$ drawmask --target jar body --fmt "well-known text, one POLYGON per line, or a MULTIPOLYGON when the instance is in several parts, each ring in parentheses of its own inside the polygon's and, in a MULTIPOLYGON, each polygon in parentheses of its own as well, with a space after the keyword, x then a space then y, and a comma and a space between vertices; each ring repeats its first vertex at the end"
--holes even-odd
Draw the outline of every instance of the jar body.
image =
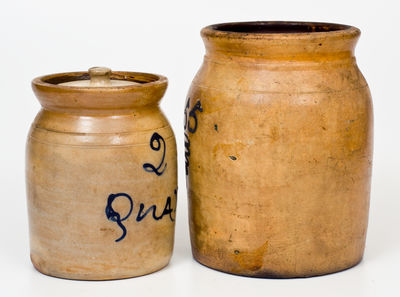
POLYGON ((201 68, 194 80, 188 95, 186 131, 190 228, 193 255, 202 264, 226 272, 248 276, 281 278, 314 276, 342 270, 355 265, 361 260, 364 249, 368 217, 372 151, 372 105, 368 87, 353 58, 325 60, 280 60, 208 53, 201 68))
POLYGON ((42 273, 63 278, 96 280, 125 278, 146 274, 160 269, 168 264, 173 248, 177 182, 175 138, 169 124, 157 105, 142 107, 125 114, 83 114, 65 113, 42 109, 32 125, 27 142, 26 172, 31 254, 32 263, 42 273))

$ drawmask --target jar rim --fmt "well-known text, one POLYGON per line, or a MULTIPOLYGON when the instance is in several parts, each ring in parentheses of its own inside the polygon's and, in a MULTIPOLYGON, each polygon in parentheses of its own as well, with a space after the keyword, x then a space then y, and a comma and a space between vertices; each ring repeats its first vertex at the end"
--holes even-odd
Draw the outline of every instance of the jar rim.
POLYGON ((139 83, 135 85, 117 86, 106 86, 94 87, 76 86, 60 85, 63 83, 82 80, 91 80, 88 71, 80 71, 78 72, 69 72, 50 74, 37 77, 32 80, 32 86, 40 86, 55 89, 78 90, 81 92, 97 92, 101 90, 101 92, 117 92, 120 90, 125 92, 130 90, 133 91, 145 87, 152 87, 156 85, 168 84, 168 79, 164 76, 157 74, 138 72, 116 71, 111 71, 110 79, 128 81, 139 83))
POLYGON ((205 37, 225 37, 231 39, 298 39, 316 37, 340 36, 342 37, 347 35, 356 37, 356 36, 360 35, 360 30, 353 26, 335 23, 315 22, 289 21, 254 21, 250 22, 232 22, 215 24, 202 28, 201 35, 205 37))
POLYGON ((97 87, 85 86, 81 86, 59 85, 62 83, 79 80, 89 80, 91 75, 86 71, 80 72, 69 72, 46 75, 35 78, 32 82, 32 88, 36 96, 44 109, 61 112, 93 114, 110 114, 131 112, 134 109, 150 105, 158 104, 167 89, 168 79, 164 76, 156 74, 137 72, 114 71, 109 74, 111 79, 131 81, 138 84, 127 85, 95 86, 97 87))

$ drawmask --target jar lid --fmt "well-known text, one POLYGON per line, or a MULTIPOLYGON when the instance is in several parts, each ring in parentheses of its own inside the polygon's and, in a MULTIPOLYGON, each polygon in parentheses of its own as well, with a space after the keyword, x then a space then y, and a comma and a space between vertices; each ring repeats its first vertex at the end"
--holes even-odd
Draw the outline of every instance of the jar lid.
POLYGON ((85 78, 86 79, 70 81, 60 83, 58 84, 63 86, 82 87, 116 87, 123 86, 136 85, 139 83, 131 81, 118 79, 111 79, 110 77, 111 73, 111 69, 106 67, 93 67, 88 70, 89 79, 85 78))

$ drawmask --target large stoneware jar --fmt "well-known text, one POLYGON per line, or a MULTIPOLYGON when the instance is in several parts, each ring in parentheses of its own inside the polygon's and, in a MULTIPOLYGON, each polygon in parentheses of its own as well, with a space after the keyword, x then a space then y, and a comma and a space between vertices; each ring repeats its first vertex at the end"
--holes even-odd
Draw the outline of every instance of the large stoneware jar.
POLYGON ((185 112, 186 162, 189 202, 191 242, 194 257, 202 264, 226 272, 249 276, 282 278, 315 276, 342 270, 355 265, 362 259, 366 237, 369 203, 372 153, 372 107, 369 89, 356 64, 354 49, 361 32, 356 28, 340 24, 280 22, 250 22, 212 25, 203 29, 201 33, 206 49, 205 61, 194 79, 188 95, 185 112))
POLYGON ((111 72, 105 68, 93 68, 88 72, 64 73, 40 77, 33 80, 33 89, 42 106, 41 110, 32 125, 27 142, 26 172, 30 235, 31 258, 34 266, 42 273, 63 278, 96 280, 124 278, 146 274, 160 269, 169 263, 173 247, 177 181, 175 137, 168 122, 160 110, 158 104, 167 87, 167 79, 159 75, 129 72, 111 72))

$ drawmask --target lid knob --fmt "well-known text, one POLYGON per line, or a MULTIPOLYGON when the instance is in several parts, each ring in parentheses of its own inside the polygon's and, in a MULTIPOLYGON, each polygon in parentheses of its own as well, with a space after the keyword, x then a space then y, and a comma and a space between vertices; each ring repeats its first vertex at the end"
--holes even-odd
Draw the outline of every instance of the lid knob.
POLYGON ((90 85, 93 86, 110 86, 111 84, 110 77, 111 73, 111 69, 110 69, 106 67, 93 67, 88 70, 90 77, 90 85))
POLYGON ((112 70, 106 67, 93 67, 88 70, 90 81, 85 72, 79 72, 79 80, 75 80, 71 76, 68 81, 60 83, 58 85, 71 87, 94 88, 107 88, 131 86, 141 84, 138 82, 134 81, 132 77, 127 78, 120 75, 116 71, 111 79, 112 70), (84 79, 81 79, 84 73, 84 79))

